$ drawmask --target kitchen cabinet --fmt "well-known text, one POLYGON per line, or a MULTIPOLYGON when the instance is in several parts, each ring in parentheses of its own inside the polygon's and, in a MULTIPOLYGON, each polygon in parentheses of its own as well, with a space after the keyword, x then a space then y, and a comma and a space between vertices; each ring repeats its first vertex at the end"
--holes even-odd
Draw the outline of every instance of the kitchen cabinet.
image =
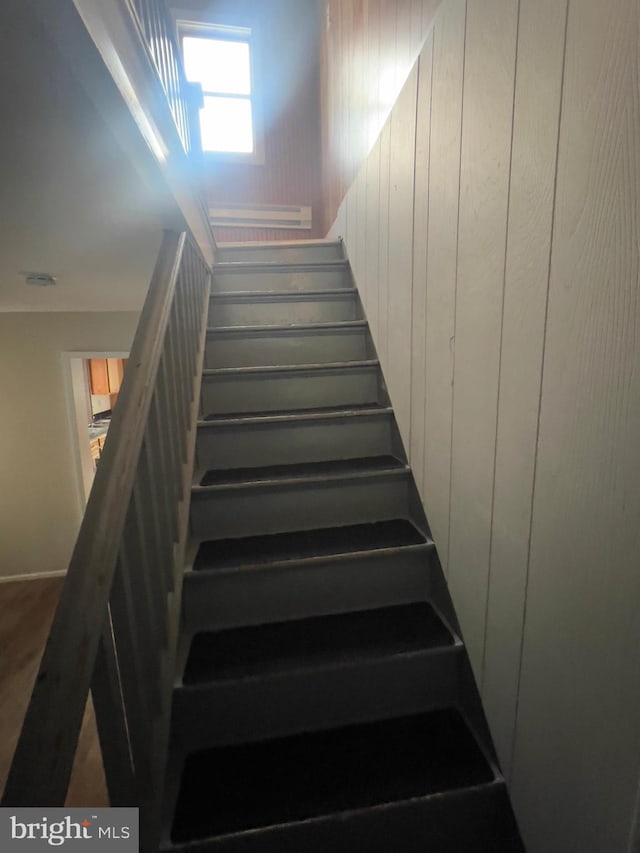
POLYGON ((92 458, 96 464, 101 456, 105 440, 106 442, 106 434, 95 438, 90 439, 90 448, 92 458))
POLYGON ((127 360, 120 358, 111 358, 103 359, 93 358, 89 360, 89 371, 91 390, 91 394, 103 396, 108 395, 117 395, 120 389, 127 360))
POLYGON ((109 395, 109 380, 107 366, 107 359, 101 359, 93 358, 89 360, 89 370, 91 389, 91 395, 109 395))
POLYGON ((117 358, 106 358, 107 366, 107 370, 109 385, 109 394, 116 394, 119 392, 122 381, 124 375, 125 359, 117 358))

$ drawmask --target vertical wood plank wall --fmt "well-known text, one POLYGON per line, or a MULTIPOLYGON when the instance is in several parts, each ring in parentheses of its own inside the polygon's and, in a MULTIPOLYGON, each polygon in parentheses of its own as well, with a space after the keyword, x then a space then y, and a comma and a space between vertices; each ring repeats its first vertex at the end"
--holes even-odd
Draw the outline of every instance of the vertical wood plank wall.
POLYGON ((340 203, 378 135, 413 65, 432 23, 439 0, 321 0, 324 14, 322 29, 321 60, 323 199, 326 228, 335 220, 340 203))
MULTIPOLYGON (((345 124, 345 107, 382 83, 393 53, 380 34, 394 24, 397 74, 416 39, 416 4, 381 5, 356 23, 367 30, 356 42, 368 44, 370 78, 343 78, 329 65, 328 81, 341 79, 341 89, 325 99, 344 152, 364 159, 340 206, 329 234, 343 236, 367 313, 404 440, 452 592, 496 744, 530 853, 638 853, 634 813, 640 769, 640 154, 640 6, 636 0, 518 0, 444 0, 420 36, 427 41, 371 151, 365 157, 363 133, 353 142, 358 112, 345 124)), ((354 17, 343 11, 345 27, 333 33, 329 49, 349 56, 354 17)))

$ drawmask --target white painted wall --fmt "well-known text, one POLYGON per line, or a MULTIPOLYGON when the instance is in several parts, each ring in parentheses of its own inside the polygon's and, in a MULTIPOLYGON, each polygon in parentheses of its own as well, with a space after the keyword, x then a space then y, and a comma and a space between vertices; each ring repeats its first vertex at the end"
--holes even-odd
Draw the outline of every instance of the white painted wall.
POLYGON ((80 522, 77 470, 73 452, 72 436, 75 426, 70 415, 62 353, 66 351, 129 351, 139 316, 136 312, 0 313, 0 577, 66 570, 80 522))
POLYGON ((330 235, 343 235, 370 322, 400 426, 452 592, 495 739, 530 853, 638 853, 632 827, 640 760, 640 248, 640 8, 636 0, 582 0, 443 0, 423 51, 378 140, 342 204, 330 235))
POLYGON ((4 116, 0 146, 0 312, 53 311, 141 311, 160 246, 163 228, 182 229, 182 218, 123 101, 113 96, 111 80, 101 88, 100 112, 83 87, 102 73, 90 47, 76 38, 73 48, 63 53, 32 9, 33 4, 12 1, 1 6, 0 49, 4 85, 0 87, 0 114, 4 116), (24 271, 51 273, 59 278, 56 287, 25 286, 24 271), (85 47, 92 59, 84 68, 73 51, 85 47))

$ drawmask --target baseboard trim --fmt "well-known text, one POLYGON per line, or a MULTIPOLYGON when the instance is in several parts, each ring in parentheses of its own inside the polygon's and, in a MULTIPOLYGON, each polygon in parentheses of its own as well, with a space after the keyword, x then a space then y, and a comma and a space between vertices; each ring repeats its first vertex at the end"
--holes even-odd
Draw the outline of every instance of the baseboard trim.
POLYGON ((0 577, 0 584, 4 583, 34 580, 47 579, 66 576, 66 570, 60 571, 31 573, 0 577))

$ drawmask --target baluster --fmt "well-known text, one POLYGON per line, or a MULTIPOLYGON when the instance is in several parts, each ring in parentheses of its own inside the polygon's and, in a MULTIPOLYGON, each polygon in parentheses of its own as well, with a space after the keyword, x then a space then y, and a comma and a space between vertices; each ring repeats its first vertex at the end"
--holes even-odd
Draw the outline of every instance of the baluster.
MULTIPOLYGON (((197 272, 193 250, 189 246, 188 266, 189 264, 189 286, 188 303, 190 323, 191 357, 191 371, 193 376, 196 371, 196 362, 197 358, 199 341, 198 330, 198 321, 196 307, 197 281, 197 272)), ((192 383, 192 400, 195 389, 195 383, 192 383)))
MULTIPOLYGON (((173 540, 164 541, 169 529, 162 524, 161 513, 161 506, 162 500, 159 493, 163 486, 159 478, 159 455, 157 447, 152 444, 149 426, 148 424, 143 445, 140 463, 140 477, 143 490, 148 491, 149 520, 155 544, 155 553, 161 571, 157 577, 158 582, 162 578, 164 582, 165 593, 174 588, 173 564, 173 549, 167 547, 173 540)), ((167 608, 166 594, 163 601, 165 609, 167 608)))
POLYGON ((160 581, 162 577, 162 570, 159 564, 156 539, 149 501, 148 484, 141 478, 143 454, 141 456, 133 489, 133 503, 138 534, 139 554, 141 559, 139 573, 144 580, 157 632, 157 644, 164 649, 168 644, 168 631, 166 611, 166 594, 160 581))
POLYGON ((163 635, 161 623, 158 617, 158 602, 150 580, 150 574, 148 568, 148 557, 140 520, 138 504, 134 493, 131 498, 120 555, 121 559, 129 569, 136 609, 143 629, 142 637, 146 636, 152 648, 163 647, 165 639, 163 635))
POLYGON ((121 688, 124 704, 138 797, 151 782, 150 756, 152 749, 152 733, 150 721, 154 711, 160 707, 159 693, 154 675, 154 649, 148 633, 145 637, 144 622, 136 590, 139 586, 132 575, 132 567, 123 553, 117 565, 110 600, 110 609, 121 688))
POLYGON ((188 362, 188 342, 187 338, 188 332, 184 308, 184 271, 181 271, 180 280, 181 287, 176 291, 175 314, 175 323, 177 330, 177 339, 179 344, 180 358, 180 366, 182 377, 182 400, 185 416, 185 429, 189 429, 190 408, 189 403, 191 379, 188 362))
POLYGON ((174 391, 171 384, 171 377, 168 367, 168 356, 163 355, 161 363, 162 375, 162 382, 158 387, 158 392, 162 401, 166 417, 161 421, 160 426, 166 436, 166 442, 170 450, 171 467, 170 475, 176 491, 176 503, 180 502, 183 497, 181 470, 181 461, 177 444, 175 438, 177 419, 177 412, 174 391))
POLYGON ((184 127, 182 123, 182 97, 179 71, 177 55, 179 49, 172 35, 167 31, 167 46, 169 58, 169 67, 170 85, 172 93, 172 109, 174 118, 183 147, 185 147, 184 127))
POLYGON ((176 82, 174 70, 175 58, 175 47, 167 25, 167 13, 163 5, 159 17, 161 36, 161 49, 165 80, 165 87, 172 116, 181 144, 184 149, 184 143, 182 129, 180 123, 180 94, 176 82))
POLYGON ((146 27, 144 6, 143 5, 142 0, 133 0, 132 5, 141 31, 146 41, 148 42, 147 30, 146 27))
POLYGON ((174 456, 174 464, 172 474, 178 484, 179 494, 179 501, 183 498, 181 469, 182 461, 178 437, 179 429, 179 415, 174 372, 172 368, 173 360, 173 348, 170 338, 170 330, 168 326, 165 341, 165 345, 161 360, 161 369, 163 373, 163 393, 166 394, 168 414, 165 424, 169 434, 169 440, 174 456))
POLYGON ((195 326, 196 346, 199 346, 199 338, 203 316, 203 310, 207 315, 207 326, 208 324, 208 306, 203 304, 204 289, 203 284, 202 265, 199 256, 194 250, 192 253, 192 261, 194 269, 194 306, 195 326))
POLYGON ((153 461, 149 458, 148 429, 148 423, 139 460, 136 484, 142 497, 142 514, 143 526, 151 568, 150 581, 156 593, 162 621, 164 623, 167 603, 166 598, 168 590, 168 572, 166 564, 166 553, 162 545, 162 530, 159 523, 158 512, 158 496, 156 483, 153 474, 153 461))
POLYGON ((149 412, 149 423, 147 428, 149 433, 149 440, 154 452, 155 459, 160 471, 160 493, 162 505, 162 512, 163 526, 168 528, 171 532, 171 538, 173 542, 177 542, 179 521, 178 514, 177 492, 171 478, 171 445, 165 441, 166 431, 161 429, 160 424, 162 418, 161 407, 156 389, 149 412))
MULTIPOLYGON (((193 378, 195 363, 196 344, 193 305, 193 293, 194 285, 191 252, 189 252, 186 259, 185 268, 185 279, 186 285, 184 293, 184 302, 187 330, 187 334, 186 339, 188 344, 189 360, 189 372, 190 378, 193 378)), ((191 399, 193 399, 193 381, 190 383, 191 399)))
POLYGON ((189 395, 188 406, 193 399, 193 320, 191 308, 191 294, 193 285, 191 272, 190 253, 186 250, 183 256, 182 278, 183 282, 182 297, 182 312, 184 327, 184 338, 186 346, 187 364, 187 371, 189 378, 189 395))
POLYGON ((175 315, 172 311, 169 321, 167 331, 167 345, 169 356, 167 363, 170 383, 175 402, 175 421, 174 425, 177 447, 182 464, 186 462, 186 434, 187 424, 184 409, 182 403, 182 383, 179 359, 179 352, 176 340, 176 332, 175 315))
MULTIPOLYGON (((170 323, 176 361, 176 370, 178 378, 177 386, 178 390, 178 398, 181 414, 183 421, 183 426, 186 426, 184 406, 184 391, 186 382, 186 378, 184 368, 184 346, 183 333, 181 322, 179 292, 179 288, 177 286, 171 313, 170 323)), ((180 285, 182 272, 177 280, 180 285)))
POLYGON ((149 0, 138 0, 139 5, 141 12, 141 16, 143 23, 143 27, 147 42, 155 63, 155 54, 153 22, 153 12, 150 6, 149 0))
POLYGON ((137 803, 135 775, 124 700, 110 613, 107 613, 98 646, 91 686, 92 695, 108 793, 111 807, 133 806, 137 803))
POLYGON ((159 44, 160 59, 162 70, 162 77, 168 101, 174 121, 175 123, 175 93, 172 85, 172 81, 170 63, 170 50, 168 42, 168 36, 166 20, 163 4, 158 2, 158 11, 157 20, 160 39, 159 44))
POLYGON ((153 56, 156 67, 164 89, 165 89, 163 71, 161 63, 160 48, 160 34, 158 26, 157 4, 152 0, 147 0, 148 4, 151 51, 153 56))

